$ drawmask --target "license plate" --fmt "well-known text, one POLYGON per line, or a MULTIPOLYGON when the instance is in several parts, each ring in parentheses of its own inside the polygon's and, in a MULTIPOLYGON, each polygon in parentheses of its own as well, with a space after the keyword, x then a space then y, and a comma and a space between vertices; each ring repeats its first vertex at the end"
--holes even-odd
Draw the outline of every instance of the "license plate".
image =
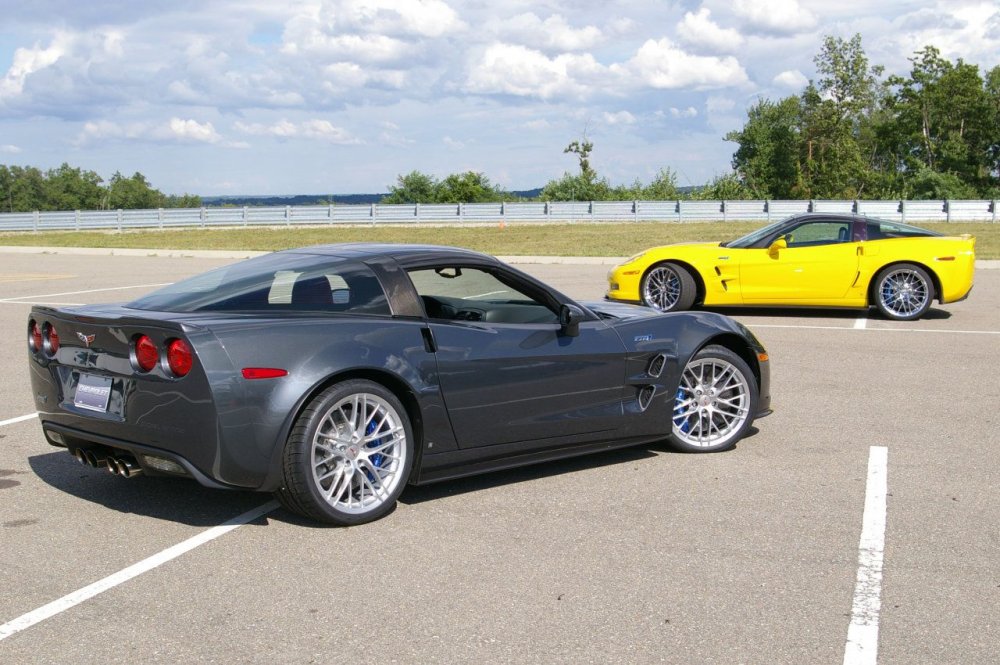
POLYGON ((80 408, 100 412, 106 412, 111 392, 112 382, 111 378, 97 376, 86 374, 81 374, 78 382, 74 399, 74 405, 80 408))

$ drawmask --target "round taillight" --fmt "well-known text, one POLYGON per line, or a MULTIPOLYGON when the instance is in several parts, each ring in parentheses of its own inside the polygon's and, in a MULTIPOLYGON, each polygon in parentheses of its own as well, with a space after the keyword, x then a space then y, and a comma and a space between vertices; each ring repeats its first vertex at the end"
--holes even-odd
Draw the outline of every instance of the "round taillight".
POLYGON ((58 351, 60 344, 59 336, 55 328, 52 324, 47 324, 45 327, 45 338, 47 341, 47 350, 50 355, 54 355, 58 351))
POLYGON ((186 376, 190 372, 193 362, 193 358, 191 350, 188 344, 184 341, 180 339, 173 339, 167 343, 167 359, 168 365, 171 371, 175 376, 180 377, 186 376))
POLYGON ((42 347, 42 333, 40 327, 36 321, 32 321, 29 338, 29 343, 33 351, 36 352, 40 351, 42 347))
POLYGON ((135 341, 134 350, 135 362, 139 369, 144 372, 148 372, 155 367, 159 359, 159 352, 154 342, 147 335, 141 335, 135 341))

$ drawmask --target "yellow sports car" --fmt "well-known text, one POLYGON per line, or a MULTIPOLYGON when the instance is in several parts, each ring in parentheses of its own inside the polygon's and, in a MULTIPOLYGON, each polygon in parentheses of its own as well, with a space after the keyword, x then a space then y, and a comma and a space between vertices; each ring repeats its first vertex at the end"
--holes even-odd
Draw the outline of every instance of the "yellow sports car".
POLYGON ((661 311, 685 310, 695 306, 790 306, 864 308, 875 306, 888 319, 913 320, 925 314, 935 298, 942 304, 966 299, 973 285, 975 238, 969 235, 951 236, 909 225, 856 215, 812 213, 790 217, 757 230, 741 238, 726 243, 684 243, 651 248, 612 269, 608 274, 609 288, 606 297, 611 300, 644 304, 661 311))

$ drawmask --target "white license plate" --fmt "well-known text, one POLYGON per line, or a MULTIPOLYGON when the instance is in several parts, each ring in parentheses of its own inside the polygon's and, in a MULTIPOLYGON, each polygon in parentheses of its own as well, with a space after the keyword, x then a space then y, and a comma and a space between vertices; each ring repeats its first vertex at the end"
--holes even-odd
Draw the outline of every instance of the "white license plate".
POLYGON ((100 412, 106 412, 110 398, 112 383, 111 378, 97 376, 86 374, 81 374, 76 389, 74 400, 74 405, 80 408, 100 412))

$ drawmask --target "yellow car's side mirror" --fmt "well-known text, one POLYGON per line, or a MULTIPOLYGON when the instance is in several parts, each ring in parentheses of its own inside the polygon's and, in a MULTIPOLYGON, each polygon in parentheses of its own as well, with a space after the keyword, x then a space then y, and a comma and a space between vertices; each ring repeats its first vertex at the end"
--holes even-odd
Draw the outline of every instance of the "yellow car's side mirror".
POLYGON ((783 237, 779 237, 769 246, 768 251, 769 255, 773 257, 777 256, 780 250, 788 249, 787 240, 783 237))

